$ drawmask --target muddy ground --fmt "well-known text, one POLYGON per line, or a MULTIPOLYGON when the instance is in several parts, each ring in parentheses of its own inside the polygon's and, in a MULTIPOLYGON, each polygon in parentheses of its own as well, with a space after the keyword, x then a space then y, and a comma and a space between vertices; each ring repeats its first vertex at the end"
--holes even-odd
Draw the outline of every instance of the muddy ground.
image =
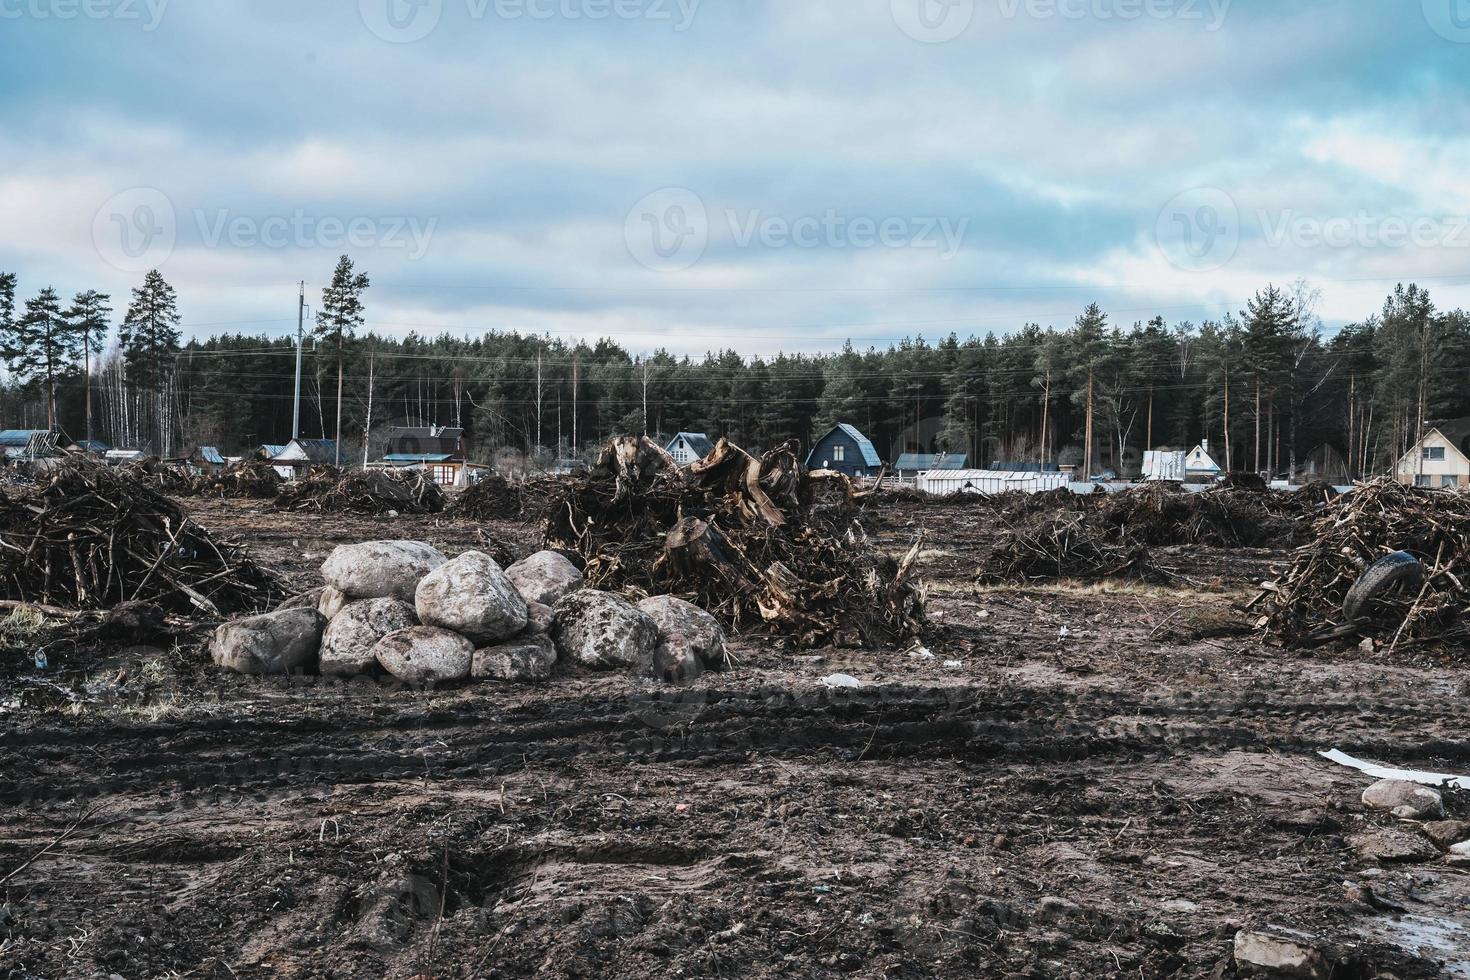
MULTIPOLYGON (((865 518, 882 547, 900 552, 925 528, 934 632, 919 649, 790 653, 760 636, 737 640, 738 669, 677 691, 624 677, 566 673, 543 687, 478 686, 432 693, 221 675, 194 635, 169 650, 55 648, 44 673, 11 654, 0 688, 0 975, 12 977, 832 977, 1233 977, 1232 939, 1241 928, 1280 927, 1304 933, 1341 978, 1470 976, 1470 878, 1424 845, 1420 828, 1361 806, 1365 777, 1316 756, 1333 747, 1385 764, 1470 773, 1464 665, 1345 649, 1302 655, 1263 646, 1238 606, 1269 571, 1272 552, 1166 551, 1172 585, 974 587, 973 573, 995 530, 989 513, 902 503, 865 518), (1389 863, 1359 856, 1365 841, 1417 852, 1389 863), (819 680, 837 671, 863 679, 861 690, 828 690, 819 680)), ((256 553, 305 589, 332 544, 388 536, 425 538, 451 551, 494 546, 518 556, 535 548, 534 527, 422 518, 381 521, 276 514, 260 503, 189 502, 207 527, 248 538, 256 553)), ((1470 796, 1449 794, 1450 815, 1470 820, 1470 796)))

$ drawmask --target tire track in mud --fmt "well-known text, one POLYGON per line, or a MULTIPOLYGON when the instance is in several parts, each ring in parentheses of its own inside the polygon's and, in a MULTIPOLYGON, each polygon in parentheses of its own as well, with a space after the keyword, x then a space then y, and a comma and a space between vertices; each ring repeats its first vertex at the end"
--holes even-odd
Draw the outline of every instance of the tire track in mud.
MULTIPOLYGON (((417 714, 412 704, 366 717, 217 719, 151 726, 55 726, 0 736, 0 801, 9 804, 167 790, 287 791, 315 786, 415 779, 489 778, 535 766, 662 762, 696 766, 741 760, 753 753, 792 756, 822 754, 847 762, 912 758, 1008 759, 1063 762, 1103 757, 1257 748, 1306 754, 1328 746, 1355 722, 1360 729, 1376 718, 1404 717, 1412 704, 1423 718, 1424 702, 1413 698, 1280 698, 1264 692, 1212 701, 1200 696, 1153 700, 1121 692, 1002 688, 882 686, 853 690, 703 690, 623 697, 555 698, 498 711, 483 702, 417 714)), ((1354 748, 1401 760, 1430 756, 1470 763, 1470 742, 1408 735, 1398 739, 1378 732, 1349 739, 1354 748)), ((1446 731, 1463 730, 1464 712, 1451 712, 1441 720, 1446 731)))

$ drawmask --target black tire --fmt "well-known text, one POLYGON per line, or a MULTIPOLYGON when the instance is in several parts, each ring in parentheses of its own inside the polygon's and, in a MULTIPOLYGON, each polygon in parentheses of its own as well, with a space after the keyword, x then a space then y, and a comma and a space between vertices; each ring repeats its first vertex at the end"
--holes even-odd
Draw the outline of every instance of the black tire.
POLYGON ((1391 589, 1400 586, 1416 589, 1423 581, 1423 565, 1416 557, 1406 552, 1393 552, 1369 566, 1349 590, 1343 604, 1343 612, 1348 622, 1354 622, 1360 618, 1370 602, 1383 596, 1391 589))

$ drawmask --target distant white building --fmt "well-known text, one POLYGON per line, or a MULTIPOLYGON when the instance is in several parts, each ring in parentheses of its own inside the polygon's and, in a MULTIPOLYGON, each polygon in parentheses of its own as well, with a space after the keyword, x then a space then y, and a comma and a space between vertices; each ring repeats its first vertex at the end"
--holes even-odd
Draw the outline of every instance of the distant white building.
POLYGON ((713 452, 715 446, 706 433, 679 432, 670 443, 665 447, 674 460, 682 466, 688 466, 705 458, 713 452))
POLYGON ((1470 486, 1470 456, 1448 435, 1439 427, 1431 427, 1414 447, 1398 461, 1395 474, 1399 482, 1405 485, 1438 488, 1456 488, 1470 486))
POLYGON ((1143 479, 1148 482, 1165 482, 1184 483, 1186 476, 1189 454, 1179 451, 1146 451, 1144 455, 1143 468, 1143 479))
POLYGON ((1222 470, 1211 454, 1209 448, 1209 440, 1206 438, 1185 457, 1185 480, 1192 483, 1213 482, 1220 477, 1222 470))

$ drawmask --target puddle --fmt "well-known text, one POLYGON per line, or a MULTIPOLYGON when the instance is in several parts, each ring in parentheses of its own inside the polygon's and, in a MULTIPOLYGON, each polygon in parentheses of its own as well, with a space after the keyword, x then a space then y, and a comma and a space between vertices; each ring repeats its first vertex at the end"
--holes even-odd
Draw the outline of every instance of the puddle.
POLYGON ((1425 958, 1442 962, 1445 977, 1470 979, 1470 926, 1463 922, 1438 916, 1422 915, 1407 915, 1394 919, 1384 919, 1374 924, 1384 940, 1425 958))

